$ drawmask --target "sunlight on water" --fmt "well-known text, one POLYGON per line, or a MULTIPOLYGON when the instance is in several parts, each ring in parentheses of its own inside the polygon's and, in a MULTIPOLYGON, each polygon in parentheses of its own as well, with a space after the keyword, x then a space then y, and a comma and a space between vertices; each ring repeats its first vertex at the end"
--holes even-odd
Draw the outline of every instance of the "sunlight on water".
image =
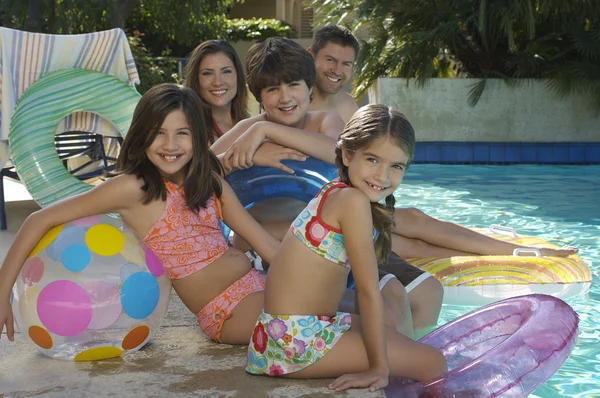
MULTIPOLYGON (((579 315, 580 321, 577 346, 563 367, 533 394, 540 397, 600 397, 600 330, 597 325, 600 315, 600 166, 551 166, 529 165, 504 166, 422 165, 413 165, 408 171, 403 183, 396 193, 397 205, 403 207, 416 207, 432 216, 469 227, 483 228, 495 223, 513 227, 520 234, 536 236, 559 245, 572 245, 580 248, 580 255, 593 271, 593 282, 588 296, 573 298, 566 300, 579 315)), ((441 325, 475 308, 444 305, 440 319, 441 325)))

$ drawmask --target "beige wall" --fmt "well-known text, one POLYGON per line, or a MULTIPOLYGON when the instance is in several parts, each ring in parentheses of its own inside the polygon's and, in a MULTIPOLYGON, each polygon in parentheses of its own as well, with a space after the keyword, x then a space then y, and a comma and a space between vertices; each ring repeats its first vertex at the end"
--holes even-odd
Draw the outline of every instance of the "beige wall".
POLYGON ((472 84, 479 80, 473 79, 430 79, 424 89, 418 88, 412 80, 407 86, 407 79, 397 78, 381 78, 371 89, 370 94, 371 102, 390 105, 405 113, 418 132, 420 141, 472 141, 495 142, 600 142, 600 116, 593 113, 589 106, 589 99, 583 96, 569 96, 561 100, 548 89, 543 81, 531 81, 515 87, 508 87, 502 80, 490 79, 478 104, 471 108, 467 103, 468 94, 472 84))

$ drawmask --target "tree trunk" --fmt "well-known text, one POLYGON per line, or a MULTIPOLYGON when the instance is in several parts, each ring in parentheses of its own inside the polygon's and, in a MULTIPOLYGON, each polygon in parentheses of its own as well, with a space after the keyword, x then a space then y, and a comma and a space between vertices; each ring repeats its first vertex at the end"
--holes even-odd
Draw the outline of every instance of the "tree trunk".
POLYGON ((111 18, 111 28, 120 28, 124 30, 125 24, 131 13, 134 8, 138 6, 139 0, 116 0, 113 4, 113 8, 111 18))
POLYGON ((27 11, 24 28, 25 31, 34 32, 39 32, 41 27, 39 11, 39 2, 36 0, 28 0, 28 4, 27 11))

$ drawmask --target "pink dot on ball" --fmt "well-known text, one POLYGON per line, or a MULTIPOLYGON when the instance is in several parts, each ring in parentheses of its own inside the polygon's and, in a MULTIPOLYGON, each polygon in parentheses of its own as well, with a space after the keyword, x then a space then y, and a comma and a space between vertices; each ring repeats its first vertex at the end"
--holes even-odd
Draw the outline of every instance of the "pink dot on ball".
POLYGON ((109 327, 118 320, 122 312, 122 307, 120 301, 120 293, 116 287, 107 282, 101 281, 88 282, 83 285, 84 289, 88 294, 92 303, 92 318, 87 328, 93 330, 105 329, 109 327))
POLYGON ((72 221, 72 224, 83 227, 89 227, 96 224, 101 223, 102 219, 100 215, 93 215, 95 216, 90 216, 79 219, 72 221))
POLYGON ((145 250, 145 254, 146 264, 151 274, 158 277, 162 275, 164 271, 161 263, 152 251, 151 249, 147 248, 145 250))
POLYGON ((72 281, 64 280, 59 280, 50 283, 43 288, 38 296, 37 305, 37 312, 40 320, 45 327, 51 332, 60 336, 73 336, 84 331, 90 323, 93 313, 91 299, 83 288, 72 281))
POLYGON ((30 285, 36 283, 40 281, 43 275, 44 271, 44 263, 42 259, 38 257, 32 257, 27 260, 24 265, 21 276, 24 283, 30 285))

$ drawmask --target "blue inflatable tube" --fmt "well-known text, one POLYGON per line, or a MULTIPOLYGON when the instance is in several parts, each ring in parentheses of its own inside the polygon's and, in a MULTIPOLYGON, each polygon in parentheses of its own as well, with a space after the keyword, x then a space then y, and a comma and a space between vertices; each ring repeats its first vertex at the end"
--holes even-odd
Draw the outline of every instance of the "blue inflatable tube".
MULTIPOLYGON (((308 203, 317 193, 322 186, 338 176, 337 170, 335 166, 320 160, 309 157, 305 161, 285 160, 281 162, 293 170, 295 174, 290 174, 275 168, 259 166, 254 166, 248 169, 238 170, 230 174, 225 178, 232 188, 243 206, 247 209, 264 200, 275 198, 292 198, 308 203)), ((227 238, 230 231, 229 227, 223 226, 223 233, 227 238)))

